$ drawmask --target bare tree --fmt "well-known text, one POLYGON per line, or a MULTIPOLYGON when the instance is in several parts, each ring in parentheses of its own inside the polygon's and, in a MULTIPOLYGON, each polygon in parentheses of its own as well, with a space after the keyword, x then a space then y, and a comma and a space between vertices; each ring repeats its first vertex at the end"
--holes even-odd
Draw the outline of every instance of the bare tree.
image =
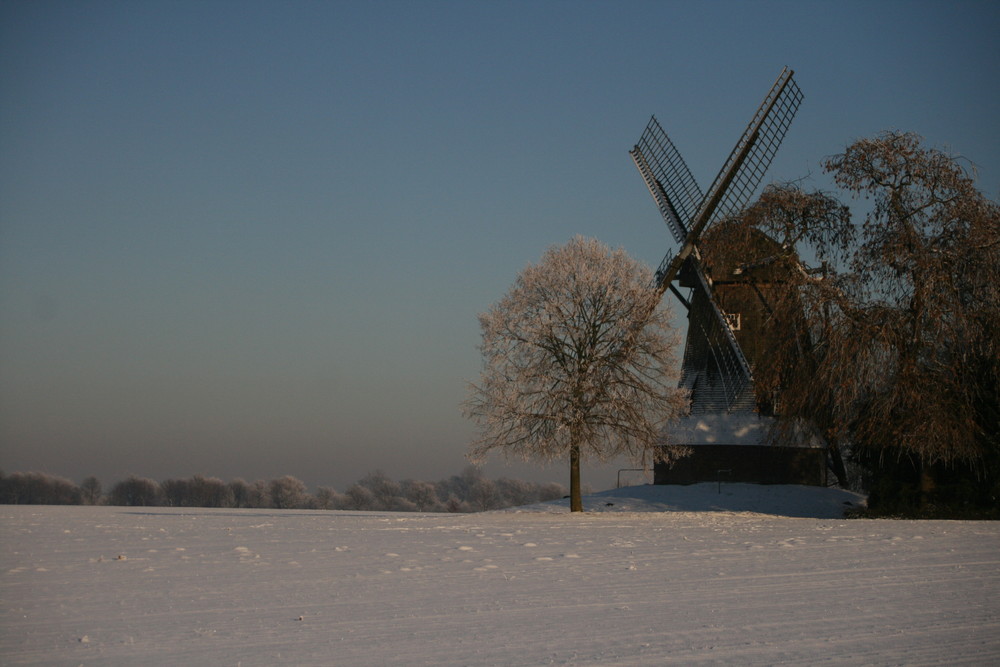
POLYGON ((160 488, 164 504, 167 506, 177 507, 192 506, 189 502, 189 484, 188 480, 171 478, 160 482, 160 488))
POLYGON ((495 483, 489 479, 483 478, 475 482, 470 490, 469 502, 479 511, 486 511, 500 507, 501 499, 495 483))
POLYGON ((669 327, 670 311, 659 306, 659 295, 650 286, 653 273, 620 250, 612 250, 596 240, 575 237, 565 246, 548 249, 540 263, 526 268, 504 298, 480 316, 484 367, 478 384, 472 384, 464 412, 480 426, 480 436, 470 447, 470 458, 475 462, 496 449, 508 456, 547 461, 565 457, 569 458, 571 511, 582 511, 580 459, 606 460, 622 454, 647 465, 667 421, 680 415, 686 406, 685 396, 676 388, 675 350, 679 341, 669 327))
POLYGON ((803 422, 813 423, 833 443, 849 441, 866 452, 877 468, 883 460, 910 458, 925 472, 925 491, 933 481, 926 476, 935 464, 971 464, 993 468, 992 477, 1000 476, 1000 336, 1000 207, 984 198, 958 159, 923 145, 919 136, 888 131, 873 138, 856 141, 824 164, 839 186, 872 202, 861 224, 852 224, 847 209, 823 193, 804 193, 794 187, 770 188, 756 205, 706 241, 702 249, 709 272, 734 263, 724 258, 739 252, 745 259, 737 268, 750 279, 775 322, 779 323, 769 344, 769 364, 755 368, 755 385, 779 405, 778 437, 793 438, 803 422), (776 242, 748 254, 750 235, 763 232, 776 242), (810 271, 799 260, 798 251, 822 261, 820 270, 810 271))
POLYGON ((255 480, 248 488, 246 503, 246 507, 255 508, 265 508, 271 506, 271 499, 269 485, 265 480, 255 480))
POLYGON ((249 501, 250 490, 246 481, 241 478, 237 478, 229 482, 228 487, 230 495, 232 499, 232 506, 238 508, 249 507, 248 501, 249 501))
POLYGON ((446 511, 450 513, 457 513, 472 512, 471 508, 468 503, 461 500, 454 495, 450 495, 445 503, 446 511))
POLYGON ((102 498, 103 490, 100 481, 94 476, 89 476, 81 482, 80 489, 83 503, 89 505, 95 505, 99 504, 102 498))
POLYGON ((860 441, 884 450, 901 449, 928 463, 981 458, 988 447, 998 448, 997 398, 1000 381, 1000 207, 984 198, 958 160, 938 150, 925 148, 917 135, 889 131, 872 139, 859 140, 825 163, 839 185, 873 200, 874 206, 862 224, 862 241, 851 263, 859 285, 856 295, 864 306, 849 316, 848 334, 862 343, 854 347, 868 372, 859 377, 854 393, 864 399, 853 430, 860 441))

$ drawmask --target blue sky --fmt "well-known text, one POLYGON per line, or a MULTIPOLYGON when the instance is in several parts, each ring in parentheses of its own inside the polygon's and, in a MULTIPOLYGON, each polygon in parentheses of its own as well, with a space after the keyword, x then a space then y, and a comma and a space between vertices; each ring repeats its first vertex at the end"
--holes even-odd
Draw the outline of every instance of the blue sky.
MULTIPOLYGON (((473 428, 458 408, 480 367, 476 315, 502 296, 523 266, 577 233, 598 238, 654 266, 673 242, 627 154, 654 113, 706 188, 784 64, 793 68, 806 98, 766 180, 808 178, 807 187, 831 188, 818 163, 854 139, 892 128, 914 131, 976 165, 980 188, 995 201, 1000 193, 1000 5, 990 2, 25 2, 5 0, 0 12, 0 468, 115 480, 131 473, 160 479, 198 474, 255 479, 290 474, 339 489, 377 467, 396 478, 440 479, 459 471, 473 428)), ((564 467, 505 466, 497 459, 486 473, 566 482, 564 467)), ((614 484, 614 467, 584 467, 584 481, 600 489, 614 484)))

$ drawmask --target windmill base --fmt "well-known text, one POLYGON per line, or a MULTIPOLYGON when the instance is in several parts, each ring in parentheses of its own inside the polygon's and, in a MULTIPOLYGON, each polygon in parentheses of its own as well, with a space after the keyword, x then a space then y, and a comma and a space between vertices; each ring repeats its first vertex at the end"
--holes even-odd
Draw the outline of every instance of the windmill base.
POLYGON ((826 449, 821 447, 780 447, 768 445, 711 445, 699 444, 691 447, 693 453, 670 464, 654 464, 654 484, 688 484, 717 481, 765 484, 789 484, 827 486, 826 449))

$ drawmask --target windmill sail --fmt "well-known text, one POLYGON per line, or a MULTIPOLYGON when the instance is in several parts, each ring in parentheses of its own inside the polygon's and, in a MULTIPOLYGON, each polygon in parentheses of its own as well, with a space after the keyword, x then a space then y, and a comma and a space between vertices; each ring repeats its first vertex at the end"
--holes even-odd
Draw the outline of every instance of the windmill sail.
POLYGON ((712 223, 739 214, 754 194, 779 147, 803 98, 789 68, 784 68, 756 112, 706 194, 702 193, 679 153, 654 116, 630 153, 672 234, 681 247, 676 254, 668 253, 655 274, 654 287, 662 294, 685 266, 685 284, 694 288, 689 310, 689 328, 680 384, 692 391, 694 411, 728 411, 754 408, 753 373, 729 323, 713 296, 711 284, 701 269, 696 248, 702 234, 712 223))
POLYGON ((688 232, 682 247, 673 258, 663 277, 664 284, 673 280, 684 263, 691 254, 701 235, 709 224, 726 217, 737 214, 751 198, 770 164, 804 96, 792 79, 793 71, 785 67, 760 106, 702 201, 697 213, 687 226, 688 232))
POLYGON ((727 319, 713 298, 707 279, 698 264, 694 263, 694 271, 699 283, 692 295, 688 319, 688 340, 684 350, 684 358, 681 369, 681 386, 690 390, 694 400, 691 406, 692 412, 744 410, 754 408, 753 373, 727 319))
POLYGON ((677 243, 683 243, 688 233, 686 225, 692 219, 703 199, 703 194, 676 148, 653 115, 639 141, 630 153, 672 234, 677 243))
POLYGON ((803 98, 802 93, 792 78, 792 70, 784 68, 729 157, 709 191, 709 198, 718 197, 718 204, 706 213, 712 222, 738 214, 753 196, 781 143, 803 98))

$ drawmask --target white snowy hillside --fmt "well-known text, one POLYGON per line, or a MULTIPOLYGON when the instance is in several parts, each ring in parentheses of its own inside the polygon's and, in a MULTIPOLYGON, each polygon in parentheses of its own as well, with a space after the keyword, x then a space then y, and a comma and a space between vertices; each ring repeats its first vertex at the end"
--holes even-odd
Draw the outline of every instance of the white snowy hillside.
POLYGON ((983 665, 1000 663, 1000 522, 882 521, 790 517, 761 513, 774 498, 754 504, 735 488, 721 494, 693 488, 690 502, 655 495, 646 487, 588 497, 587 505, 604 511, 572 515, 552 506, 531 511, 433 515, 320 511, 87 507, 0 506, 0 665, 497 665, 828 664, 983 665))

